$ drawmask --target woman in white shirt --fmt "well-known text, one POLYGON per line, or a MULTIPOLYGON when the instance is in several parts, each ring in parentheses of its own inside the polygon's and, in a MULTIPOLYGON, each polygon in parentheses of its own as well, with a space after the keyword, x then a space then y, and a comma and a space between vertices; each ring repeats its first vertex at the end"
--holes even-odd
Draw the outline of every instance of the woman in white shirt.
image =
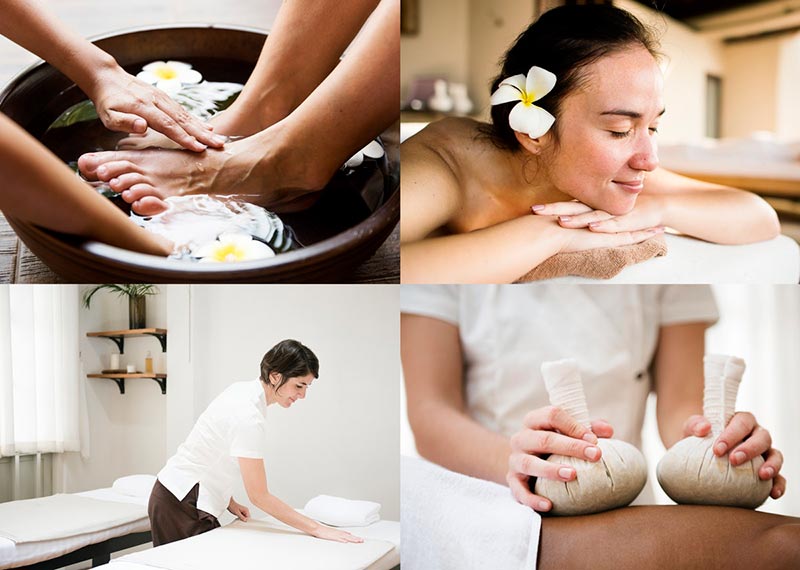
POLYGON ((319 368, 318 359, 311 350, 296 340, 285 340, 278 343, 265 354, 261 363, 261 374, 258 380, 232 384, 216 398, 200 416, 186 440, 159 473, 148 507, 154 545, 164 544, 208 531, 220 526, 218 519, 226 508, 241 520, 249 520, 249 509, 233 500, 232 492, 238 477, 242 478, 248 497, 253 504, 282 522, 315 537, 342 542, 360 542, 364 541, 348 532, 325 526, 299 513, 268 491, 264 464, 263 447, 266 430, 265 418, 268 406, 276 403, 285 408, 292 406, 297 400, 305 398, 307 389, 318 376, 319 368))
MULTIPOLYGON (((540 512, 550 511, 550 501, 531 492, 528 481, 540 476, 568 482, 576 477, 574 469, 544 461, 549 454, 563 454, 598 462, 597 437, 613 437, 639 445, 647 394, 656 391, 659 433, 666 448, 689 435, 707 436, 711 424, 702 416, 704 333, 719 317, 709 288, 701 286, 624 286, 541 284, 533 286, 491 285, 452 286, 404 285, 401 289, 401 354, 407 393, 408 418, 421 456, 450 470, 509 486, 515 500, 540 512), (541 361, 578 358, 586 396, 596 420, 590 432, 564 412, 550 407, 540 371, 541 361)), ((542 518, 538 568, 582 567, 591 559, 593 567, 620 567, 620 559, 630 564, 641 553, 637 567, 655 567, 653 560, 670 567, 712 567, 726 560, 716 546, 743 568, 748 560, 767 568, 777 555, 800 560, 797 519, 727 507, 651 507, 615 510, 585 517, 542 518), (645 528, 654 532, 636 553, 630 537, 645 528), (758 541, 735 541, 737 535, 758 537, 758 541)), ((767 460, 757 473, 762 480, 773 479, 771 497, 776 500, 786 491, 786 481, 779 473, 783 461, 781 453, 772 447, 769 434, 748 412, 737 412, 715 446, 715 455, 727 455, 735 466, 761 454, 767 460)))

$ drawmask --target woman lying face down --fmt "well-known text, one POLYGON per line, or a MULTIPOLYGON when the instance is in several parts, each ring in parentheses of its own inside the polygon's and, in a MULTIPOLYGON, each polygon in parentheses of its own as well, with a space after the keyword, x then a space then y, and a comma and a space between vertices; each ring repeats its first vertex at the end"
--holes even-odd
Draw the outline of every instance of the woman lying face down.
POLYGON ((780 231, 775 213, 761 198, 743 191, 690 179, 659 168, 656 142, 658 126, 665 110, 657 47, 650 31, 630 14, 613 6, 571 6, 549 10, 518 37, 505 56, 501 71, 492 86, 491 124, 464 118, 445 119, 430 125, 402 146, 403 166, 401 261, 403 282, 507 282, 515 280, 555 254, 638 243, 659 234, 666 225, 692 237, 719 243, 746 243, 773 238, 780 231))

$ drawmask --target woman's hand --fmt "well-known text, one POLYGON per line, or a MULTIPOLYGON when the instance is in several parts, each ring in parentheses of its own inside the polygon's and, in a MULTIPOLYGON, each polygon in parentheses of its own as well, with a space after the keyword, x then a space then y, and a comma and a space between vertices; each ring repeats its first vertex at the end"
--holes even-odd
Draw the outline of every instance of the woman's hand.
POLYGON ((345 543, 363 543, 364 539, 345 531, 333 528, 320 524, 315 530, 310 533, 313 537, 345 543))
POLYGON ((587 229, 593 232, 606 233, 636 232, 660 227, 663 223, 663 200, 660 196, 640 195, 637 199, 635 206, 629 213, 617 217, 602 210, 596 210, 585 204, 576 201, 555 203, 534 206, 532 210, 535 215, 557 216, 559 226, 570 229, 587 229))
POLYGON ((228 511, 235 516, 240 520, 246 522, 249 520, 250 514, 249 509, 245 506, 238 503, 231 497, 228 507, 228 511))
POLYGON ((613 436, 613 428, 603 420, 593 421, 591 430, 587 429, 561 408, 549 406, 534 410, 528 413, 523 421, 523 428, 511 437, 511 453, 509 457, 509 467, 506 479, 513 496, 517 501, 538 511, 548 511, 552 506, 551 502, 545 498, 531 493, 529 486, 529 478, 543 477, 563 481, 571 481, 577 476, 574 468, 561 464, 546 462, 546 457, 551 454, 566 455, 589 461, 598 461, 603 453, 597 445, 598 436, 607 438, 613 436))
MULTIPOLYGON (((760 455, 764 457, 765 461, 758 471, 758 475, 761 480, 773 479, 773 483, 770 495, 773 499, 777 499, 784 494, 786 487, 786 480, 779 473, 783 463, 783 457, 781 452, 771 446, 772 442, 771 436, 767 430, 758 424, 754 416, 748 412, 736 412, 713 446, 714 455, 721 457, 727 453, 730 463, 736 466, 751 460, 760 455)), ((706 437, 711 432, 711 424, 703 415, 693 415, 683 425, 684 437, 694 435, 700 437, 706 437)))
POLYGON ((141 134, 146 132, 148 127, 163 134, 184 148, 198 152, 202 152, 209 146, 217 148, 224 146, 225 137, 213 133, 212 128, 189 113, 164 92, 128 74, 117 65, 97 72, 87 93, 94 103, 101 121, 109 130, 141 134))

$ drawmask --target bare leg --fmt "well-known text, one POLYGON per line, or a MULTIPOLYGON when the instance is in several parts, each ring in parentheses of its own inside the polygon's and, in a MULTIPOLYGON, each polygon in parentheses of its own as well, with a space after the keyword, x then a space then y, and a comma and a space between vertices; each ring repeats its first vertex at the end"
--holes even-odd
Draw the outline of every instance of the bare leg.
MULTIPOLYGON (((84 155, 79 162, 81 170, 87 177, 108 181, 139 213, 152 214, 164 207, 157 202, 138 202, 146 197, 161 199, 171 195, 202 192, 259 196, 254 201, 272 207, 292 208, 306 195, 322 188, 337 170, 352 154, 395 122, 398 114, 399 74, 399 0, 382 0, 348 54, 316 89, 287 117, 255 135, 228 145, 223 151, 210 150, 186 159, 181 151, 165 150, 107 152, 84 155)), ((303 62, 301 54, 296 61, 303 62)))
POLYGON ((135 251, 167 256, 171 251, 171 245, 136 225, 115 206, 77 178, 73 172, 43 146, 6 116, 0 113, 0 171, 3 177, 3 187, 0 193, 0 208, 7 216, 31 222, 46 229, 82 236, 135 251))
POLYGON ((575 517, 543 517, 538 563, 539 570, 591 568, 598 570, 609 569, 683 569, 750 568, 769 569, 800 568, 800 519, 729 507, 693 506, 648 506, 619 509, 594 515, 575 517))
POLYGON ((267 128, 287 116, 308 97, 311 93, 335 68, 341 55, 378 4, 378 0, 317 0, 310 2, 299 0, 287 0, 282 5, 256 66, 235 103, 214 121, 217 132, 234 135, 249 135, 267 128), (330 24, 335 14, 335 25, 330 24))

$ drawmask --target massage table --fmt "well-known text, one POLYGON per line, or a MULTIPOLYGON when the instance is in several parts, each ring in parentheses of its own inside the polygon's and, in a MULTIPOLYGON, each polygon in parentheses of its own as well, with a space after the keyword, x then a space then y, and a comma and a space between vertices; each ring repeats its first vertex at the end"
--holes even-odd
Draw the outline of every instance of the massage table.
POLYGON ((281 523, 271 516, 245 522, 238 521, 197 536, 117 558, 103 568, 109 570, 152 570, 158 568, 169 570, 214 570, 225 567, 240 570, 275 568, 283 570, 317 570, 323 568, 327 570, 400 570, 400 522, 382 520, 365 527, 341 527, 365 539, 363 544, 346 544, 315 538, 281 523))
MULTIPOLYGON (((58 569, 80 561, 91 560, 94 567, 109 562, 111 553, 151 542, 149 519, 147 515, 147 496, 133 496, 121 493, 110 487, 69 495, 57 495, 36 500, 45 509, 53 509, 52 515, 45 515, 46 520, 53 521, 66 510, 72 517, 81 508, 79 498, 87 498, 89 503, 95 505, 92 501, 102 501, 103 512, 93 515, 92 531, 76 534, 67 529, 64 536, 59 536, 59 525, 41 525, 47 528, 47 539, 17 542, 5 536, 0 536, 0 569, 24 567, 39 570, 58 569), (68 505, 58 499, 65 497, 70 499, 68 505)), ((17 508, 24 508, 29 503, 24 500, 1 504, 4 519, 17 508)), ((0 528, 4 523, 0 519, 0 528)))

